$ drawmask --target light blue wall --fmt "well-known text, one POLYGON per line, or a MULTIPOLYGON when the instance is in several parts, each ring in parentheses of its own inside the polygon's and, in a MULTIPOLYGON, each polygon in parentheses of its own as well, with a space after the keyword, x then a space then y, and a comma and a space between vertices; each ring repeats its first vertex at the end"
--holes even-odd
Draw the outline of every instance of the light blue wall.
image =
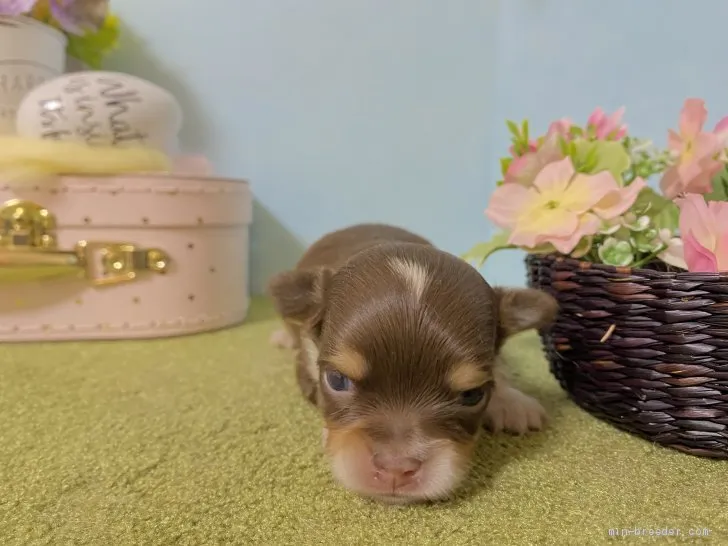
MULTIPOLYGON (((303 247, 327 231, 360 221, 385 221, 416 230, 450 252, 461 253, 493 231, 482 214, 498 174, 498 159, 508 147, 503 119, 529 117, 534 127, 542 131, 554 117, 569 116, 583 122, 596 105, 610 110, 626 104, 630 128, 663 144, 667 127, 673 126, 685 96, 705 97, 713 121, 728 111, 728 32, 728 1, 712 0, 691 3, 680 0, 447 0, 215 0, 216 12, 202 11, 203 3, 186 0, 125 0, 112 3, 126 22, 125 42, 108 67, 135 73, 170 88, 182 101, 188 114, 183 137, 186 149, 209 154, 221 174, 250 178, 257 199, 252 237, 252 290, 258 293, 271 273, 292 264, 303 247)), ((483 272, 495 283, 521 284, 523 273, 520 253, 496 255, 483 272)))

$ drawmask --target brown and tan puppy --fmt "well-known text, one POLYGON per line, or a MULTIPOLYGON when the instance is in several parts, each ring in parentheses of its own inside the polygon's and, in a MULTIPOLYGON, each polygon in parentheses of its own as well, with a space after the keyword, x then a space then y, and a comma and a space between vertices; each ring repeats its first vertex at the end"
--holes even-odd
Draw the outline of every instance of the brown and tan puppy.
POLYGON ((321 410, 325 423, 323 442, 337 480, 346 488, 364 496, 399 503, 441 499, 450 496, 468 472, 476 439, 483 424, 494 431, 506 430, 518 434, 542 427, 546 414, 538 401, 509 385, 497 366, 499 350, 508 337, 527 329, 548 327, 558 309, 555 300, 539 290, 491 288, 476 270, 461 259, 435 248, 427 240, 401 229, 384 225, 357 225, 327 235, 311 246, 294 270, 277 275, 270 283, 270 293, 286 327, 271 338, 275 344, 298 349, 296 366, 299 385, 305 397, 321 410))

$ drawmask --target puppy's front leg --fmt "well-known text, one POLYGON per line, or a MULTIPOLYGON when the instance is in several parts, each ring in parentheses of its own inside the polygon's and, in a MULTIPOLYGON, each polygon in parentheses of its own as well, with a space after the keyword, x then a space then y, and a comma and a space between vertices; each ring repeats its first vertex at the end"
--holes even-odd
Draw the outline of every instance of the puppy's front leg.
POLYGON ((296 361, 295 365, 296 369, 296 378, 301 392, 305 399, 315 406, 318 404, 318 384, 314 376, 312 376, 312 369, 306 355, 305 351, 301 350, 296 354, 296 361))
POLYGON ((546 419, 546 413, 539 401, 510 385, 507 379, 500 370, 495 370, 495 383, 491 397, 485 411, 485 420, 484 425, 493 432, 505 431, 517 434, 524 434, 531 430, 540 430, 544 427, 546 419))
POLYGON ((297 352, 296 357, 296 374, 299 387, 304 397, 315 406, 319 406, 318 387, 318 349, 314 341, 305 335, 301 338, 300 348, 297 352))
POLYGON ((284 321, 283 327, 273 332, 270 337, 269 341, 274 346, 285 349, 296 349, 300 348, 300 326, 297 325, 289 321, 284 321))

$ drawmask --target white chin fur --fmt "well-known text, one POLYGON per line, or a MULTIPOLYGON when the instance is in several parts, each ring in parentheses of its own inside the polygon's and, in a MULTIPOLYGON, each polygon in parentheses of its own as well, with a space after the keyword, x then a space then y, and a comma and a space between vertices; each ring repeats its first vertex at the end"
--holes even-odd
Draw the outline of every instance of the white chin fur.
POLYGON ((367 497, 389 504, 407 504, 419 502, 439 500, 449 497, 460 484, 468 469, 456 451, 451 446, 442 446, 434 450, 433 456, 424 464, 420 486, 416 489, 409 489, 401 494, 387 495, 367 487, 360 470, 355 467, 357 457, 350 457, 344 452, 337 453, 331 457, 332 472, 336 480, 346 489, 362 496, 367 497))

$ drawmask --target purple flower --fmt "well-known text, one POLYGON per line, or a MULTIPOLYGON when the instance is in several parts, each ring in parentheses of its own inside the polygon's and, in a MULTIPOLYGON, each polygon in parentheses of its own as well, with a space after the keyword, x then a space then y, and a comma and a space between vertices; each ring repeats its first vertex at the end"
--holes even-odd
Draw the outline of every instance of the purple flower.
POLYGON ((96 31, 102 26, 108 12, 109 0, 50 0, 51 12, 54 18, 66 32, 81 35, 89 31, 96 31))
POLYGON ((0 0, 0 15, 5 16, 17 16, 25 14, 31 11, 38 0, 0 0))

